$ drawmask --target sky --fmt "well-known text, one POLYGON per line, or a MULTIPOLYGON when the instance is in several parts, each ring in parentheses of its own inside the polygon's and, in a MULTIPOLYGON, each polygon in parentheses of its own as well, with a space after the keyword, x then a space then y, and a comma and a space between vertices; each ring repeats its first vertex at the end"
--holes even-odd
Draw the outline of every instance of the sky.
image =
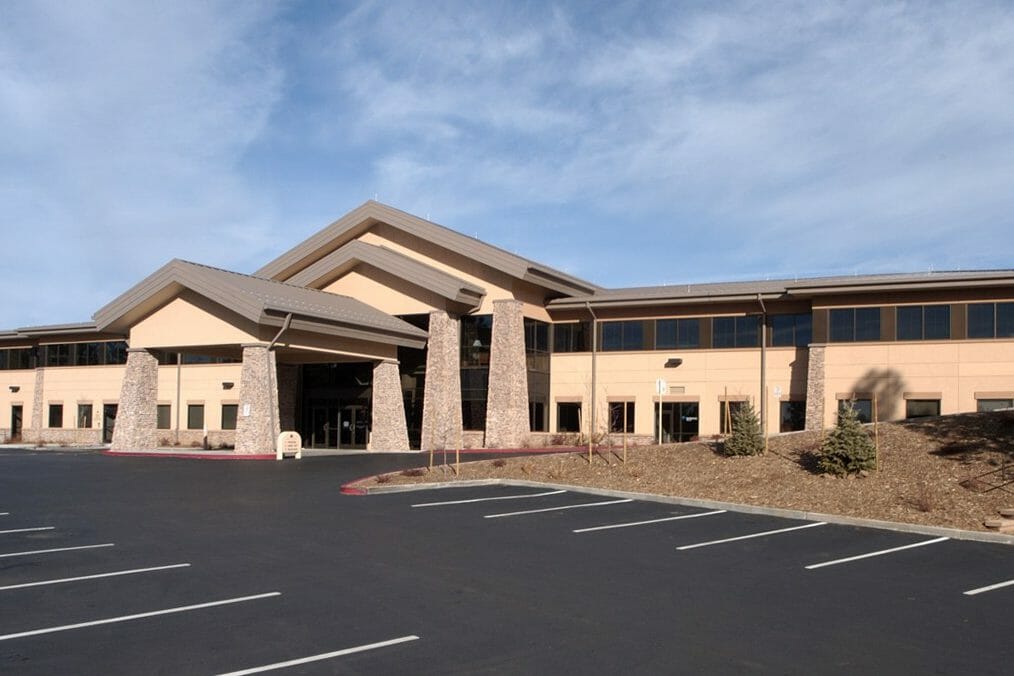
POLYGON ((1014 268, 1014 2, 621 2, 275 2, 7 1, 0 4, 0 231, 2 238, 0 329, 80 321, 174 257, 249 273, 368 199, 375 199, 607 287, 931 270, 1014 268))

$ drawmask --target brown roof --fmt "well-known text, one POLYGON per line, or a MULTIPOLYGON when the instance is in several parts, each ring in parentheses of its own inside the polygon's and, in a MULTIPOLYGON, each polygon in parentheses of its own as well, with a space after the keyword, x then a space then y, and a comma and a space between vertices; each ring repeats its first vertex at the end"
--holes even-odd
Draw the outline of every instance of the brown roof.
POLYGON ((177 295, 185 287, 237 313, 253 322, 264 325, 281 326, 285 315, 292 313, 301 328, 324 333, 412 347, 423 347, 427 337, 426 332, 351 297, 333 294, 175 259, 170 262, 95 313, 95 324, 99 330, 126 331, 132 323, 177 295))
POLYGON ((357 240, 353 240, 302 270, 287 280, 288 284, 316 288, 325 285, 359 264, 363 263, 385 271, 425 289, 430 290, 452 301, 464 304, 469 310, 479 306, 486 292, 483 288, 385 247, 373 245, 357 240))
POLYGON ((450 229, 375 201, 368 201, 256 271, 257 276, 287 281, 304 269, 377 223, 381 222, 414 235, 513 276, 565 295, 588 294, 596 293, 600 287, 560 271, 524 258, 450 229))
POLYGON ((964 288, 978 286, 1014 284, 1014 270, 982 270, 842 276, 772 280, 687 284, 609 289, 594 294, 551 300, 548 305, 552 309, 574 309, 589 304, 595 307, 657 305, 665 303, 692 303, 756 299, 758 295, 765 299, 780 298, 806 298, 818 295, 893 290, 914 290, 940 288, 964 288))

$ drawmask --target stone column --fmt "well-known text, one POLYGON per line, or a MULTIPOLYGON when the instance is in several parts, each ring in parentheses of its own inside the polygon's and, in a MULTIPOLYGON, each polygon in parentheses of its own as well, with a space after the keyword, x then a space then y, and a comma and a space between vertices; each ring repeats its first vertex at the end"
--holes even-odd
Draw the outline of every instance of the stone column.
POLYGON ((280 430, 278 399, 275 371, 275 354, 268 351, 268 345, 263 343, 242 344, 243 352, 239 394, 240 402, 237 423, 235 450, 237 454, 267 454, 274 453, 276 440, 280 430))
POLYGON ((458 320, 449 316, 446 311, 432 311, 429 316, 429 329, 423 410, 423 423, 421 450, 436 450, 456 448, 462 431, 460 360, 460 324, 458 320))
POLYGON ((42 366, 35 369, 35 381, 33 393, 31 425, 29 429, 23 426, 22 433, 22 441, 29 442, 38 444, 42 444, 42 430, 44 427, 44 417, 45 413, 44 406, 45 399, 44 394, 44 378, 45 370, 42 366))
POLYGON ((157 445, 157 410, 158 362, 154 355, 142 348, 128 348, 127 361, 122 383, 112 441, 111 450, 122 451, 155 449, 157 445))
POLYGON ((299 366, 290 364, 276 364, 279 411, 279 423, 281 431, 296 431, 296 423, 298 391, 298 384, 299 366))
POLYGON ((825 381, 824 377, 825 357, 826 346, 816 346, 810 345, 808 352, 808 361, 805 429, 809 431, 816 431, 822 429, 824 425, 825 407, 825 381))
POLYGON ((370 451, 400 451, 409 450, 408 432, 398 364, 393 361, 380 361, 373 368, 371 414, 372 418, 370 444, 370 451))
POLYGON ((485 438, 485 448, 520 448, 529 433, 528 393, 524 327, 521 301, 509 299, 493 301, 493 316, 485 438))

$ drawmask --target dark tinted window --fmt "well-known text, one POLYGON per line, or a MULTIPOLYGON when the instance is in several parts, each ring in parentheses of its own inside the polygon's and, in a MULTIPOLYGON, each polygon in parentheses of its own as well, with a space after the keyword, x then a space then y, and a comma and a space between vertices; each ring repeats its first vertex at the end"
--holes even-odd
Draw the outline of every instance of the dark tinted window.
POLYGON ((996 337, 1001 338, 1005 338, 1014 337, 1014 303, 998 303, 996 306, 996 337))
POLYGON ((171 406, 167 404, 159 404, 157 407, 157 429, 171 429, 171 406))
POLYGON ((580 432, 581 426, 581 403, 577 402, 572 403, 568 402, 558 403, 557 418, 557 431, 563 433, 580 432))
POLYGON ((806 407, 806 401, 782 401, 780 404, 780 432, 802 431, 805 427, 806 407))
POLYGON ((606 351, 617 351, 622 350, 629 351, 645 349, 644 340, 644 321, 637 320, 633 321, 618 321, 602 322, 602 343, 601 350, 606 351))
POLYGON ((906 400, 906 418, 936 417, 940 415, 940 400, 906 400))
POLYGON ((851 405, 855 409, 859 421, 863 423, 869 423, 873 421, 872 408, 872 400, 868 399, 857 399, 852 401, 846 400, 839 400, 839 412, 851 405))
POLYGON ((805 347, 810 344, 812 333, 812 316, 808 313, 787 315, 775 315, 770 317, 772 337, 771 342, 772 346, 790 346, 805 347))
POLYGON ((991 338, 995 337, 995 325, 994 320, 995 308, 995 304, 991 303, 983 304, 970 304, 968 307, 968 338, 991 338))
POLYGON ((861 308, 856 310, 856 316, 855 339, 858 341, 876 341, 880 339, 880 308, 861 308))
POLYGON ((897 308, 897 340, 921 340, 923 337, 923 329, 922 325, 923 315, 923 308, 919 306, 912 307, 901 307, 897 308))
POLYGON ((49 407, 48 426, 51 428, 59 428, 63 427, 63 404, 50 404, 49 407))
POLYGON ((187 428, 193 430, 203 430, 204 426, 204 405, 196 405, 192 404, 187 406, 187 428))
POLYGON ((907 306, 897 308, 897 340, 931 340, 948 339, 950 335, 950 305, 936 305, 934 306, 907 306))
POLYGON ((656 320, 655 329, 656 334, 655 341, 655 345, 656 349, 669 349, 677 347, 677 319, 656 320))
POLYGON ((608 411, 609 415, 609 431, 612 433, 621 433, 624 431, 624 420, 626 422, 626 431, 629 435, 634 432, 634 402, 610 402, 608 411))
POLYGON ((573 323, 553 324, 553 351, 562 353, 571 352, 581 352, 590 351, 591 347, 589 322, 579 322, 573 323))
POLYGON ((847 309, 832 309, 829 314, 830 318, 830 338, 831 342, 879 341, 880 337, 880 308, 849 308, 847 309))
POLYGON ((696 348, 700 347, 700 320, 695 318, 693 319, 682 319, 678 320, 678 342, 677 346, 680 348, 696 348))
POLYGON ((221 430, 235 430, 237 427, 238 404, 223 404, 221 412, 221 430))
POLYGON ((85 429, 92 427, 93 413, 93 408, 91 404, 78 404, 78 412, 77 427, 85 429))

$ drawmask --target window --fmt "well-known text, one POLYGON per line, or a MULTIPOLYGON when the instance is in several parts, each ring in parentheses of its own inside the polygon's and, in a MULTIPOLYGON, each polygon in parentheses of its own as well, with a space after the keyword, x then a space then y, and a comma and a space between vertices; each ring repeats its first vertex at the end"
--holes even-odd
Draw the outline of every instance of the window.
POLYGON ((1014 408, 1014 399, 1010 398, 1005 399, 977 399, 977 412, 988 412, 1005 409, 1014 408))
POLYGON ((535 432, 543 432, 548 431, 547 421, 545 414, 545 403, 541 401, 529 401, 529 413, 530 431, 535 432))
POLYGON ((625 432, 631 435, 634 431, 634 417, 635 403, 631 401, 626 402, 610 402, 608 406, 609 420, 609 433, 621 433, 625 432), (624 430, 624 422, 626 423, 624 430))
POLYGON ((780 404, 780 432, 785 432, 800 431, 805 429, 806 407, 806 401, 782 401, 780 404))
POLYGON ((720 433, 725 434, 729 433, 729 425, 735 416, 746 403, 743 401, 734 401, 728 402, 728 412, 726 402, 722 401, 720 404, 720 433))
POLYGON ((644 340, 644 321, 638 320, 634 321, 611 321, 602 323, 602 351, 617 351, 624 350, 628 351, 645 349, 644 340))
POLYGON ((578 322, 574 323, 553 324, 553 351, 559 353, 591 351, 591 329, 590 322, 578 322))
POLYGON ((856 412, 858 420, 862 423, 869 423, 873 421, 872 408, 872 399, 860 399, 848 400, 844 399, 839 401, 839 414, 851 405, 856 412))
POLYGON ((0 370, 6 370, 29 369, 33 368, 33 350, 30 348, 15 348, 13 349, 4 349, 0 350, 0 370))
POLYGON ((714 348, 755 347, 759 345, 759 332, 760 316, 746 316, 744 317, 717 317, 712 320, 713 333, 712 342, 714 348))
POLYGON ((577 402, 559 402, 557 405, 557 431, 563 433, 581 432, 581 403, 577 402))
POLYGON ((940 400, 906 400, 906 419, 928 417, 935 417, 940 415, 940 400))
POLYGON ((237 427, 238 404, 223 404, 221 408, 221 430, 235 430, 237 427))
POLYGON ((87 429, 92 427, 92 419, 93 409, 92 404, 78 404, 77 426, 78 428, 87 429))
POLYGON ((812 337, 812 316, 809 312, 804 314, 774 315, 770 317, 772 335, 770 345, 778 347, 785 346, 806 347, 810 344, 812 337))
POLYGON ((171 405, 165 404, 159 404, 157 407, 157 416, 156 425, 157 429, 171 429, 171 405))
POLYGON ((700 319, 695 318, 691 319, 669 319, 657 320, 655 324, 655 349, 691 349, 700 347, 700 319))
POLYGON ((938 305, 936 306, 906 306, 897 308, 897 340, 945 340, 950 338, 950 305, 938 305))
POLYGON ((830 342, 876 341, 880 340, 880 308, 851 308, 847 309, 831 309, 830 314, 830 342))
POLYGON ((63 404, 49 404, 49 412, 48 427, 53 428, 63 428, 63 404))
POLYGON ((193 430, 203 430, 204 426, 204 404, 189 404, 187 408, 187 428, 193 430))
POLYGON ((51 344, 43 347, 45 357, 44 362, 47 367, 68 366, 72 364, 72 344, 51 344))
POLYGON ((968 305, 968 338, 1005 338, 1014 337, 1014 303, 979 303, 968 305))
POLYGON ((105 364, 110 365, 121 365, 126 364, 127 358, 127 344, 123 341, 109 342, 105 343, 105 364))

